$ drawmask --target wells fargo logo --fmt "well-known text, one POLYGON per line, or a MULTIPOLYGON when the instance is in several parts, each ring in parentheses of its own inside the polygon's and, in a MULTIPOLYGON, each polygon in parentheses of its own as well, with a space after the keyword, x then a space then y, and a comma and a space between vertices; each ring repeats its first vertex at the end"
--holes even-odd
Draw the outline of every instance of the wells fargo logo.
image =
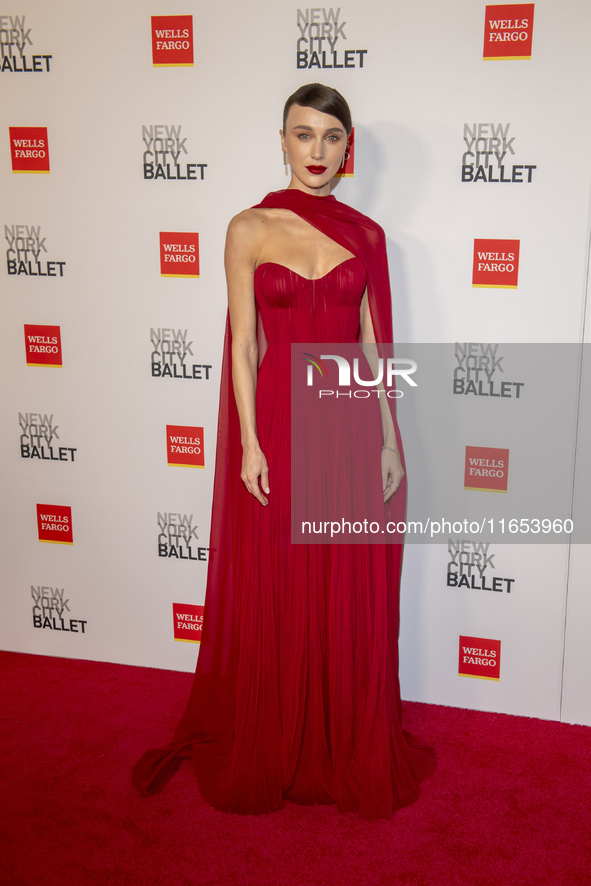
POLYGON ((42 542, 73 545, 73 541, 71 507, 67 506, 62 506, 42 504, 37 504, 37 515, 38 533, 39 541, 42 542))
POLYGON ((151 16, 153 67, 193 66, 194 62, 193 47, 193 24, 191 15, 177 15, 173 16, 151 16))
POLYGON ((519 4, 486 6, 483 56, 483 60, 516 60, 531 59, 534 12, 535 4, 519 4))
POLYGON ((166 425, 168 466, 204 468, 203 428, 183 426, 170 426, 166 425))
POLYGON ((472 286, 476 288, 517 288, 518 284, 519 254, 520 240, 494 240, 474 239, 473 273, 472 286))
POLYGON ((60 326, 36 325, 25 324, 24 329, 26 352, 26 362, 28 366, 45 366, 62 367, 62 361, 60 326))
POLYGON ((355 141, 355 128, 353 127, 348 140, 348 143, 343 162, 339 168, 338 172, 336 174, 337 177, 354 177, 354 163, 355 141))
POLYGON ((509 450, 495 448, 466 446, 464 489, 469 490, 480 491, 507 492, 508 478, 509 450))
POLYGON ((12 173, 50 173, 47 127, 9 127, 10 143, 11 147, 12 173))
POLYGON ((501 641, 465 636, 459 636, 459 667, 458 672, 460 676, 499 681, 500 675, 501 641))
POLYGON ((204 609, 204 605, 181 604, 173 603, 173 611, 174 641, 200 643, 202 634, 204 609))
POLYGON ((160 232, 160 257, 161 277, 176 277, 199 278, 199 233, 183 233, 160 232))

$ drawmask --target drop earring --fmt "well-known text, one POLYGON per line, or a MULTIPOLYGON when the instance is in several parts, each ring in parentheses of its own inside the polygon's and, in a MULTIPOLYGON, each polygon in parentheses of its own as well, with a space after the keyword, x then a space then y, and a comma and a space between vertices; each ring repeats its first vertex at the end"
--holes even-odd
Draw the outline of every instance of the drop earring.
POLYGON ((286 177, 288 174, 288 166, 287 153, 284 149, 283 152, 283 159, 285 170, 286 177))

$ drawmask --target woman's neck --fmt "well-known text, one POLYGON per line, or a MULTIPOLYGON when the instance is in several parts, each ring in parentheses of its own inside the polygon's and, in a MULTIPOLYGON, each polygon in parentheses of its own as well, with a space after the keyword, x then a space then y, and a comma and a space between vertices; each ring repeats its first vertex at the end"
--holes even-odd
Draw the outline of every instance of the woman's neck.
POLYGON ((309 188, 304 185, 293 177, 286 190, 296 190, 314 197, 321 197, 330 196, 331 192, 330 187, 330 182, 323 186, 317 189, 309 188))

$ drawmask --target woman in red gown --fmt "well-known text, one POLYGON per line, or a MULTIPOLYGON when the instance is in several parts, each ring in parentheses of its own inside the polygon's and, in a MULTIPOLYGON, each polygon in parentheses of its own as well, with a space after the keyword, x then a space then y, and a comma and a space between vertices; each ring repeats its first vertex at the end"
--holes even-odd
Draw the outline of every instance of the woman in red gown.
MULTIPOLYGON (((226 812, 259 813, 280 809, 286 801, 304 804, 337 804, 340 811, 356 811, 365 818, 386 818, 416 795, 418 782, 434 770, 434 752, 402 730, 398 670, 398 612, 402 543, 291 544, 291 343, 339 342, 387 345, 392 342, 391 304, 384 233, 375 222, 337 201, 330 193, 330 182, 342 163, 351 129, 350 109, 338 91, 315 83, 298 89, 286 102, 281 138, 284 158, 291 168, 290 185, 235 217, 229 226, 225 253, 229 309, 223 359, 208 577, 202 641, 191 696, 171 743, 146 752, 133 769, 133 782, 144 795, 157 794, 185 758, 193 761, 201 794, 211 806, 226 812)), ((404 514, 406 491, 403 456, 392 400, 378 396, 347 435, 353 473, 361 472, 369 491, 367 503, 394 521, 404 514)), ((327 411, 328 425, 337 416, 327 411)))

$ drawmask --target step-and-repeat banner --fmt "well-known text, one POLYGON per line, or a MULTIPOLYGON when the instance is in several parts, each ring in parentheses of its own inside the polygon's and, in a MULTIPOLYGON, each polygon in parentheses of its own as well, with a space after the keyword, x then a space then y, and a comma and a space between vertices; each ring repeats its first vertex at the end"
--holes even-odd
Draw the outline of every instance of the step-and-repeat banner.
MULTIPOLYGON (((591 61, 588 50, 591 9, 583 0, 488 5, 480 0, 364 1, 336 7, 302 7, 280 0, 186 2, 74 4, 16 0, 0 12, 0 172, 5 259, 2 276, 2 582, 0 644, 8 650, 192 671, 203 621, 222 343, 226 312, 223 252, 226 225, 233 215, 286 184, 278 133, 285 98, 303 83, 319 81, 339 88, 351 105, 356 129, 334 195, 377 220, 386 230, 391 271, 395 336, 397 343, 454 343, 439 394, 399 409, 403 435, 408 422, 409 509, 454 483, 467 503, 490 504, 490 520, 514 520, 511 543, 540 521, 587 518, 591 494, 582 458, 591 444, 591 368, 584 358, 549 368, 513 359, 510 344, 583 343, 589 254, 591 61), (535 514, 514 493, 525 477, 537 490, 535 514), (562 491, 560 514, 544 496, 556 476, 562 491)), ((484 541, 471 522, 443 524, 437 544, 407 544, 402 583, 401 678, 404 698, 591 724, 588 578, 591 546, 539 533, 542 544, 505 543, 502 532, 484 541)))

